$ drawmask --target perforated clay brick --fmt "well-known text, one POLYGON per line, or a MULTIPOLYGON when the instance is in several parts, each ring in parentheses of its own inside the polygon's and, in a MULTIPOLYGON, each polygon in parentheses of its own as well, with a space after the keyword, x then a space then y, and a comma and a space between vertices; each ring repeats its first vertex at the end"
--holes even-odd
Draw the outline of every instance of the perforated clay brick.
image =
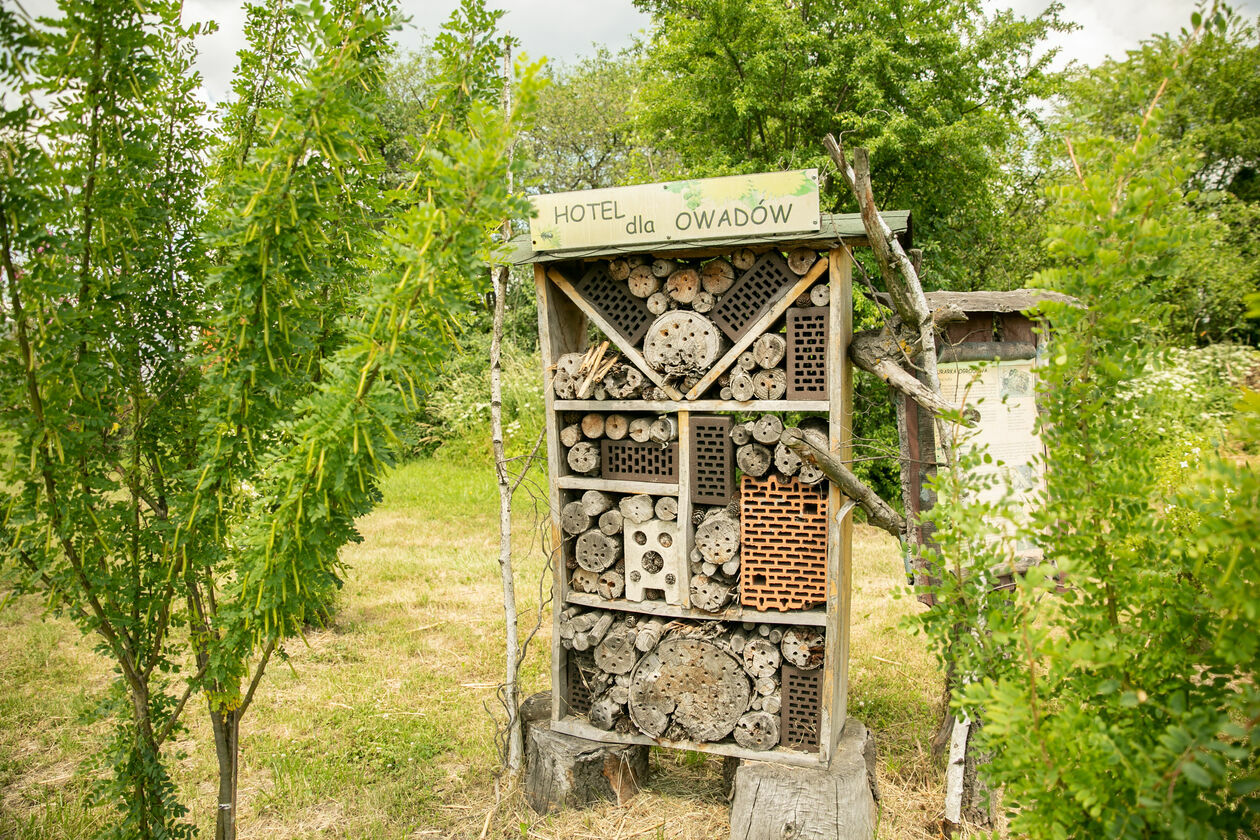
POLYGON ((601 441, 600 459, 603 478, 609 480, 626 480, 665 483, 673 483, 678 481, 678 447, 676 443, 661 447, 658 443, 623 440, 613 441, 605 439, 601 441))
POLYGON ((827 379, 826 358, 829 312, 828 307, 811 307, 807 308, 788 308, 786 315, 786 374, 788 399, 809 399, 827 396, 827 379))
POLYGON ((729 436, 733 421, 729 416, 703 416, 693 415, 690 421, 690 454, 691 499, 695 504, 726 505, 731 501, 735 491, 734 476, 733 447, 729 436))
POLYGON ((712 312, 710 318, 733 342, 738 341, 790 286, 800 279, 789 268, 782 256, 775 251, 769 251, 735 281, 712 312))
POLYGON ((589 713, 593 695, 590 683, 597 671, 593 651, 582 651, 570 650, 568 654, 568 665, 567 669, 569 708, 570 714, 585 716, 589 713))
POLYGON ((578 294, 608 321, 631 345, 637 345, 646 333, 654 317, 648 310, 645 301, 632 295, 626 282, 614 279, 608 272, 606 263, 599 262, 592 265, 574 287, 578 294))
POLYGON ((820 668, 805 672, 785 662, 781 675, 781 746, 797 749, 802 748, 816 750, 819 744, 819 731, 821 723, 821 691, 823 670, 820 668))
POLYGON ((785 610, 809 608, 825 602, 826 593, 827 514, 828 510, 827 482, 808 486, 794 478, 782 479, 772 474, 761 480, 744 475, 741 487, 741 561, 740 580, 742 605, 760 610, 773 609, 785 610))

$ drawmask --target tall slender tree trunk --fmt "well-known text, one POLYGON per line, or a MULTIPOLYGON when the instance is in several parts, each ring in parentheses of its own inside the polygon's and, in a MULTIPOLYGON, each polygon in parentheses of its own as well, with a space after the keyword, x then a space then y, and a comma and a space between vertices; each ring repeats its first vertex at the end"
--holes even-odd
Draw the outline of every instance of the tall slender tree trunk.
POLYGON ((236 840, 239 740, 239 718, 236 711, 220 712, 212 708, 210 713, 218 765, 219 786, 217 804, 215 840, 236 840))
MULTIPOLYGON (((514 590, 514 576, 511 559, 511 503, 514 489, 510 481, 503 434, 501 355, 506 293, 510 275, 507 266, 496 266, 491 271, 494 306, 490 355, 492 440, 499 494, 499 526, 500 532, 499 561, 505 612, 505 670, 504 703, 507 715, 506 764, 509 775, 514 778, 520 774, 523 756, 523 738, 519 716, 519 692, 518 683, 519 657, 518 620, 514 590)), ((511 51, 509 46, 504 52, 503 79, 503 107, 505 120, 511 119, 511 51)), ((503 222, 504 241, 511 240, 510 219, 503 222)), ((512 190, 511 155, 509 150, 507 180, 508 190, 512 190)))

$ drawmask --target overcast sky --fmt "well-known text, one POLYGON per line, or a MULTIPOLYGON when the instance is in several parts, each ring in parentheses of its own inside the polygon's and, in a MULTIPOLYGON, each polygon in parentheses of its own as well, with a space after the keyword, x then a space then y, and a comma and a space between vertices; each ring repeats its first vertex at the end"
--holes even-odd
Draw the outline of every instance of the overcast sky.
MULTIPOLYGON (((489 5, 507 9, 503 26, 521 41, 523 51, 533 58, 546 57, 566 63, 592 51, 592 44, 604 44, 615 50, 628 45, 646 29, 650 20, 627 0, 490 0, 489 5)), ((1071 60, 1094 64, 1109 56, 1119 56, 1150 34, 1176 31, 1188 23, 1194 4, 1188 0, 1064 0, 1066 18, 1081 25, 1077 32, 1055 37, 1054 45, 1061 48, 1061 62, 1071 60)), ((242 46, 243 4, 240 0, 184 0, 187 20, 216 20, 220 32, 201 41, 199 67, 204 76, 207 96, 216 102, 227 95, 236 52, 242 46)), ((413 20, 398 39, 404 47, 414 47, 421 41, 421 31, 435 33, 459 0, 400 0, 401 10, 413 20)), ((1023 16, 1039 13, 1049 0, 984 0, 988 9, 1010 6, 1023 16)), ((32 14, 44 13, 55 7, 55 0, 18 0, 32 14)), ((1260 11, 1260 0, 1234 0, 1239 13, 1254 18, 1260 11)))

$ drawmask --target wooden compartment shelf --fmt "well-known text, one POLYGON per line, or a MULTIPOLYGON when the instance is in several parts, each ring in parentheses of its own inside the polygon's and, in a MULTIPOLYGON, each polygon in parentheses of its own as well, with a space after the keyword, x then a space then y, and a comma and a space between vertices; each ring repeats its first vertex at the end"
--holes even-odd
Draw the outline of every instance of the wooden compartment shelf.
POLYGON ((703 412, 759 413, 774 412, 829 412, 830 403, 826 400, 756 400, 744 401, 699 399, 690 401, 596 400, 554 400, 554 409, 558 411, 588 412, 593 411, 674 413, 680 411, 703 412))
POLYGON ((595 595, 569 591, 564 599, 568 603, 589 608, 608 609, 673 618, 683 618, 701 621, 751 622, 822 627, 826 625, 826 611, 822 608, 789 611, 769 610, 764 611, 733 605, 713 614, 690 608, 670 605, 659 601, 648 601, 638 602, 621 599, 606 601, 595 595))
POLYGON ((602 730, 577 717, 567 716, 551 722, 552 730, 591 740, 609 743, 649 745, 729 756, 748 760, 763 761, 802 767, 816 767, 827 764, 817 751, 803 751, 780 746, 769 750, 750 750, 733 743, 717 742, 672 741, 664 739, 656 739, 640 734, 623 734, 618 732, 602 730))

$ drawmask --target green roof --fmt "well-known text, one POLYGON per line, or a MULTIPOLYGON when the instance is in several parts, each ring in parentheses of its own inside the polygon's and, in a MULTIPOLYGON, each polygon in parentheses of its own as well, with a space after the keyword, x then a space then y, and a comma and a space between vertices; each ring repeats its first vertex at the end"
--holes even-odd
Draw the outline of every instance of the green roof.
MULTIPOLYGON (((682 240, 649 245, 639 244, 565 250, 534 251, 528 232, 520 234, 511 239, 512 252, 510 260, 514 265, 641 253, 656 254, 711 251, 715 253, 751 245, 774 244, 784 249, 796 247, 812 247, 823 250, 845 243, 852 245, 864 244, 867 236, 859 213, 821 215, 819 232, 727 237, 719 239, 702 239, 682 240)), ((910 211, 884 211, 881 216, 905 247, 911 247, 912 227, 910 211)))

